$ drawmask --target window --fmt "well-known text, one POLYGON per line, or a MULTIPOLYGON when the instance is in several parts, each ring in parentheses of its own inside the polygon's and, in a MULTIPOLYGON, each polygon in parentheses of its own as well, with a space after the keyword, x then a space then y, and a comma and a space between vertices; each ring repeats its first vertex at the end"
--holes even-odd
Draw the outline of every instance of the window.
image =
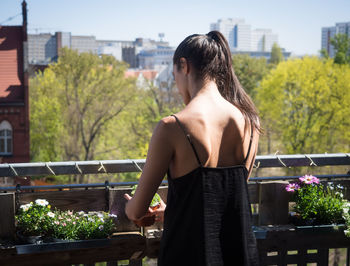
POLYGON ((7 121, 2 121, 0 124, 0 155, 11 155, 12 153, 12 129, 11 124, 7 121))

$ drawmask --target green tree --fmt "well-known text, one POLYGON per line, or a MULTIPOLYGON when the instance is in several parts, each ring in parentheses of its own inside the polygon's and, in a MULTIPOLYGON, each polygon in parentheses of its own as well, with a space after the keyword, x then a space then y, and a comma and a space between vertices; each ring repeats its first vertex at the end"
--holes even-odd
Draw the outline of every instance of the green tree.
POLYGON ((325 58, 326 59, 330 58, 329 57, 329 54, 327 50, 323 48, 324 49, 321 49, 320 53, 321 57, 325 58))
POLYGON ((64 48, 58 61, 32 80, 30 86, 31 116, 31 148, 33 161, 63 160, 92 160, 96 158, 96 154, 107 157, 113 149, 118 150, 118 140, 107 142, 105 137, 110 136, 110 125, 116 122, 117 118, 135 98, 137 93, 134 81, 125 78, 124 74, 127 67, 124 63, 119 62, 110 56, 100 56, 89 53, 82 53, 64 48))
POLYGON ((331 40, 330 42, 333 46, 335 50, 334 62, 338 64, 350 64, 350 38, 345 34, 336 34, 331 40))
POLYGON ((254 89, 258 87, 259 83, 268 72, 269 71, 266 60, 265 58, 254 58, 248 55, 244 54, 236 54, 232 56, 233 67, 236 75, 238 79, 243 87, 251 97, 254 97, 254 89))
POLYGON ((289 154, 304 153, 345 152, 349 150, 349 135, 350 127, 349 123, 350 111, 349 103, 350 99, 350 67, 347 65, 340 65, 334 64, 332 59, 324 60, 313 57, 306 57, 302 59, 289 60, 281 63, 261 82, 261 86, 257 91, 258 106, 263 120, 263 125, 268 124, 273 133, 274 140, 280 143, 279 150, 289 154))
POLYGON ((271 57, 269 61, 269 63, 274 64, 272 65, 277 65, 284 60, 284 56, 283 55, 282 50, 278 45, 277 43, 274 43, 271 50, 271 57))

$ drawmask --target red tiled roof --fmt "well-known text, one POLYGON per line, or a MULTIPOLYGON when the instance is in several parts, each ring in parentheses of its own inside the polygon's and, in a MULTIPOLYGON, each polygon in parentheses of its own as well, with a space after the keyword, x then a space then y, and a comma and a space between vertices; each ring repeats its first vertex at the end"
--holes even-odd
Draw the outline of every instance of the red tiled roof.
POLYGON ((22 26, 0 26, 0 102, 24 102, 23 72, 23 49, 22 26))
POLYGON ((125 72, 125 76, 126 78, 130 77, 134 77, 136 78, 140 76, 142 74, 145 79, 150 80, 154 80, 156 77, 158 73, 158 71, 154 70, 129 70, 125 72))

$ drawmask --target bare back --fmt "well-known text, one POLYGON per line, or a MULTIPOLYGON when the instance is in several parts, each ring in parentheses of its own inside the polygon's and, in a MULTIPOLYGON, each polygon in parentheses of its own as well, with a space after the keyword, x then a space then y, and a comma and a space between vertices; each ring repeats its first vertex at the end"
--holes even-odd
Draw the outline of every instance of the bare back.
MULTIPOLYGON (((176 115, 183 125, 189 135, 198 154, 202 166, 207 167, 221 167, 237 165, 242 165, 248 151, 251 134, 251 126, 246 124, 245 120, 241 112, 229 102, 222 98, 197 97, 196 101, 192 101, 188 106, 176 115)), ((181 128, 176 122, 174 117, 167 117, 168 122, 172 124, 173 129, 171 138, 174 143, 175 151, 170 166, 170 171, 173 178, 181 177, 199 166, 194 153, 181 128)), ((258 135, 254 129, 251 151, 248 157, 245 165, 250 173, 252 164, 255 158, 258 140, 258 135)))

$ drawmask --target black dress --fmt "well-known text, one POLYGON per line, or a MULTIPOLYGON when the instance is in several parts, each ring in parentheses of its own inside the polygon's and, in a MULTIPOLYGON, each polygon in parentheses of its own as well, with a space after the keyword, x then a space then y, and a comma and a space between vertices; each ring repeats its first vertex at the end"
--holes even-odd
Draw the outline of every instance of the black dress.
POLYGON ((164 228, 158 261, 158 265, 170 266, 175 265, 251 265, 259 265, 259 260, 255 237, 252 229, 251 216, 251 209, 248 194, 247 181, 248 171, 244 164, 250 152, 252 137, 249 146, 248 153, 242 165, 215 168, 202 166, 195 148, 184 128, 176 116, 175 117, 178 123, 184 132, 193 150, 200 167, 183 176, 173 180, 168 172, 168 194, 164 222, 164 228))

